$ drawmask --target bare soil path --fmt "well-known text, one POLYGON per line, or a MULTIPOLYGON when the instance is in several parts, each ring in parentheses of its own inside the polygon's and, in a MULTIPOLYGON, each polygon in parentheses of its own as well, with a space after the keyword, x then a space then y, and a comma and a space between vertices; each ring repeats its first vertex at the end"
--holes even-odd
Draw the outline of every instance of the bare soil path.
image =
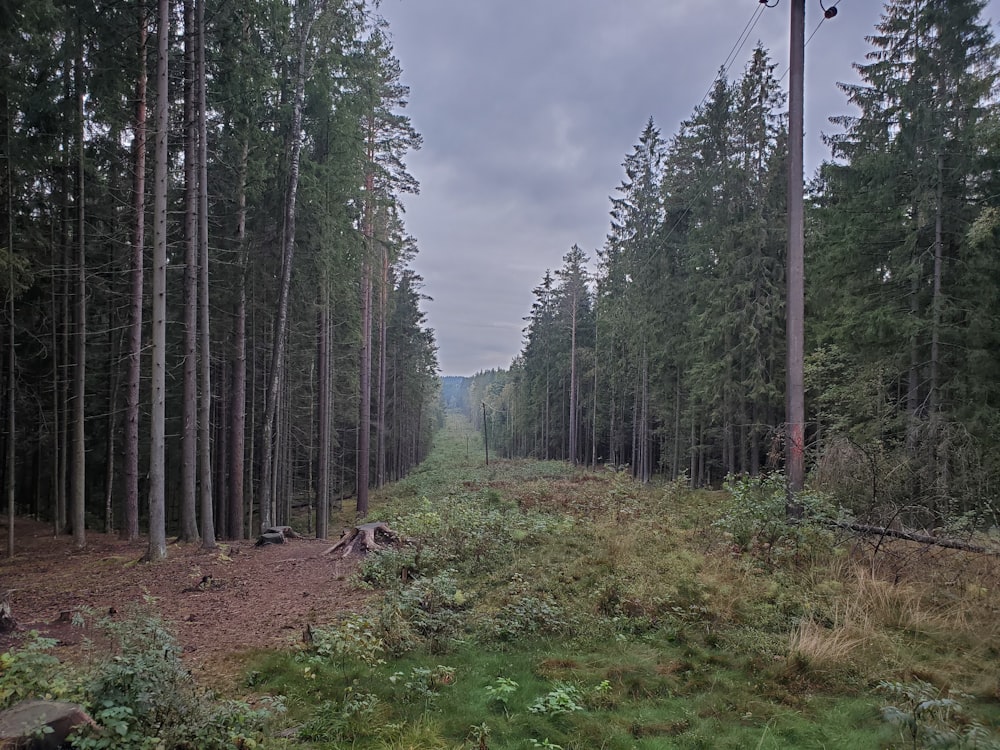
MULTIPOLYGON (((238 671, 241 653, 285 646, 300 641, 306 626, 331 622, 339 612, 358 610, 370 594, 353 587, 349 580, 359 561, 337 555, 323 555, 333 542, 306 538, 289 539, 285 544, 255 547, 253 541, 226 542, 213 551, 202 550, 198 544, 170 544, 167 560, 152 564, 138 562, 146 550, 146 540, 127 544, 113 535, 88 532, 86 549, 78 552, 68 536, 54 536, 49 525, 21 518, 15 519, 15 558, 0 557, 0 595, 9 590, 12 613, 20 628, 13 633, 0 635, 0 652, 14 646, 31 629, 58 640, 57 657, 76 659, 94 633, 71 624, 72 614, 84 607, 98 614, 119 614, 147 596, 175 632, 191 670, 211 683, 238 671)), ((6 520, 0 524, 6 539, 6 520)))

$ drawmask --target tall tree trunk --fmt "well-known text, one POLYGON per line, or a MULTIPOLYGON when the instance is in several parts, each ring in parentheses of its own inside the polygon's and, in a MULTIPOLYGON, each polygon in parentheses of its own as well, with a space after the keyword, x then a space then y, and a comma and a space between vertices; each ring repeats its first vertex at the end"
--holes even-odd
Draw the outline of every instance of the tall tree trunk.
POLYGON ((357 461, 357 515, 362 518, 367 514, 369 503, 369 485, 371 410, 371 363, 372 315, 372 283, 370 262, 367 258, 363 264, 361 284, 362 304, 361 329, 360 368, 359 385, 360 389, 357 461))
POLYGON ((211 412, 212 402, 209 285, 209 238, 208 211, 207 82, 205 52, 205 0, 196 0, 196 29, 197 33, 196 56, 198 155, 198 230, 200 333, 201 378, 199 442, 200 446, 200 527, 203 549, 214 549, 216 545, 214 513, 213 473, 211 431, 211 412))
POLYGON ((577 291, 574 285, 572 297, 571 338, 570 377, 569 432, 568 450, 570 462, 575 466, 578 461, 578 454, 577 403, 578 399, 576 357, 577 309, 577 291))
POLYGON ((74 544, 79 550, 86 546, 85 521, 86 479, 85 409, 87 310, 86 302, 85 201, 85 97, 83 87, 83 56, 82 23, 78 20, 77 57, 74 68, 74 76, 77 99, 77 127, 78 149, 76 201, 77 215, 76 252, 76 281, 73 400, 73 425, 74 429, 72 469, 72 523, 74 544))
POLYGON ((318 447, 316 462, 316 537, 322 539, 327 538, 329 521, 330 481, 329 475, 330 461, 330 392, 331 386, 329 369, 330 370, 329 279, 326 279, 321 292, 322 299, 318 312, 317 361, 318 403, 317 407, 318 447))
POLYGON ((249 144, 245 137, 242 146, 238 185, 236 245, 240 255, 240 270, 236 309, 234 317, 232 371, 230 394, 230 412, 228 482, 229 487, 227 532, 230 539, 242 539, 244 534, 244 464, 246 408, 246 372, 247 360, 246 319, 247 315, 246 286, 248 257, 245 244, 247 207, 246 188, 249 144))
POLYGON ((125 492, 124 515, 121 536, 130 542, 139 537, 139 436, 143 306, 143 287, 145 228, 146 101, 147 70, 146 63, 147 31, 146 4, 141 0, 138 4, 138 73, 135 92, 136 97, 133 148, 133 233, 131 251, 130 294, 130 308, 125 428, 125 492))
POLYGON ((156 80, 154 185, 153 208, 152 306, 151 315, 151 415, 149 489, 149 543, 146 557, 150 562, 166 558, 165 511, 165 412, 166 334, 167 192, 168 166, 168 67, 170 24, 170 0, 158 0, 157 42, 158 46, 156 80))
POLYGON ((184 0, 183 7, 184 32, 184 98, 183 111, 184 133, 184 241, 185 255, 183 283, 184 294, 183 315, 184 324, 181 451, 181 518, 180 541, 193 542, 199 539, 196 514, 197 500, 197 444, 198 426, 197 411, 198 373, 197 369, 198 259, 197 231, 198 219, 197 117, 195 113, 196 87, 194 0, 184 0))
POLYGON ((389 253, 384 243, 380 243, 381 272, 379 294, 379 355, 377 415, 376 426, 376 487, 382 487, 386 480, 386 423, 387 347, 389 264, 389 253))
POLYGON ((274 490, 274 474, 272 463, 275 450, 274 439, 276 412, 287 338, 287 324, 291 279, 295 242, 296 204, 300 169, 301 135, 309 42, 316 9, 311 3, 305 2, 296 9, 300 16, 297 21, 298 42, 294 93, 287 151, 289 172, 285 198, 281 273, 271 358, 271 369, 266 400, 261 442, 263 452, 260 491, 261 524, 264 528, 273 524, 274 490))
POLYGON ((6 484, 8 533, 7 544, 7 557, 14 558, 15 528, 15 499, 16 495, 15 476, 16 451, 15 394, 15 332, 14 299, 14 231, 11 137, 9 103, 5 91, 3 95, 4 137, 4 152, 6 156, 6 171, 4 188, 1 192, 5 199, 6 221, 6 246, 11 259, 8 263, 8 354, 7 387, 6 484))
MULTIPOLYGON (((118 395, 120 372, 118 365, 120 354, 120 336, 117 332, 118 325, 111 325, 108 332, 110 357, 109 364, 110 373, 108 379, 108 408, 106 417, 105 456, 105 492, 104 503, 105 519, 104 532, 111 535, 114 528, 114 510, 113 506, 114 486, 116 480, 115 465, 115 438, 117 433, 118 395)), ((118 317, 114 316, 112 320, 118 317)))

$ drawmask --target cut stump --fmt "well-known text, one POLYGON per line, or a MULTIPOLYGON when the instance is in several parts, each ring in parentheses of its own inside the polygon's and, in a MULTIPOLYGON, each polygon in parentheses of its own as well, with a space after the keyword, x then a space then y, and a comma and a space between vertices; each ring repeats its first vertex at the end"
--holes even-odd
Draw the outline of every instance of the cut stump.
POLYGON ((324 551, 324 555, 343 550, 342 557, 346 558, 352 554, 364 555, 371 551, 398 544, 404 540, 384 522, 376 521, 357 526, 352 529, 347 529, 337 543, 324 551))
POLYGON ((97 728, 96 724, 80 706, 70 703, 39 700, 32 700, 22 702, 0 713, 0 748, 14 750, 56 750, 63 747, 68 737, 75 731, 85 726, 97 728))
POLYGON ((12 592, 8 591, 0 599, 0 633, 7 633, 17 629, 17 623, 13 616, 10 601, 10 596, 12 592))
POLYGON ((256 546, 261 546, 269 544, 283 544, 288 539, 301 538, 290 526, 273 526, 263 529, 256 543, 256 546))

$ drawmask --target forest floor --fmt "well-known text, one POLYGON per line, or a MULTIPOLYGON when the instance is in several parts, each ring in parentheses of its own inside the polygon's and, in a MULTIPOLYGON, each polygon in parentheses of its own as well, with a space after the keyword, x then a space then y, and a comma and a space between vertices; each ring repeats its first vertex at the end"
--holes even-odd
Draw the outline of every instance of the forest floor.
MULTIPOLYGON (((10 609, 19 626, 14 632, 0 635, 0 652, 6 651, 32 630, 59 641, 54 655, 71 661, 79 659, 99 635, 92 622, 103 615, 117 616, 147 598, 175 632, 190 670, 208 683, 223 681, 239 670, 247 652, 284 647, 302 640, 306 625, 330 622, 338 612, 358 610, 370 594, 348 582, 358 562, 337 554, 323 555, 334 542, 309 538, 289 539, 285 544, 256 547, 252 540, 220 543, 215 551, 202 550, 199 544, 170 543, 166 560, 152 564, 138 562, 146 551, 147 541, 124 542, 116 536, 88 531, 86 549, 77 551, 70 536, 54 536, 50 525, 16 517, 15 558, 0 558, 0 596, 9 591, 10 609), (73 624, 73 614, 82 611, 92 612, 95 617, 84 617, 84 626, 73 624)), ((0 522, 6 539, 6 518, 0 522)))

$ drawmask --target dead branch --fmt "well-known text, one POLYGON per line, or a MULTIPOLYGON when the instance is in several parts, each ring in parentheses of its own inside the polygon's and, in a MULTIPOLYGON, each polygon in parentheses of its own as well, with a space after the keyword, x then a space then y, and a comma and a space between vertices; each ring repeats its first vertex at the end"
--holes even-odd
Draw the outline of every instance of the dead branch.
POLYGON ((960 540, 934 536, 934 535, 902 529, 841 521, 831 521, 830 524, 836 527, 871 536, 889 537, 952 549, 993 556, 1000 555, 1000 550, 960 540))

